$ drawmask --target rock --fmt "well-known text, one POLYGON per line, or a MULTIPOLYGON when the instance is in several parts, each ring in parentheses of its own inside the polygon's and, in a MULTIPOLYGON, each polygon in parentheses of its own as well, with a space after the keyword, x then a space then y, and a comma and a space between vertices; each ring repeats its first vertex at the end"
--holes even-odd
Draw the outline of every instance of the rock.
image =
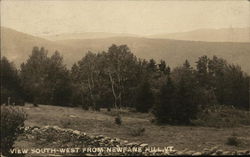
POLYGON ((86 136, 87 134, 85 132, 81 132, 81 136, 86 136))
POLYGON ((183 154, 187 155, 191 155, 195 153, 195 151, 190 150, 188 151, 187 151, 183 154))
POLYGON ((221 155, 223 151, 221 150, 217 150, 216 153, 217 155, 221 155))
POLYGON ((178 151, 177 150, 176 155, 180 156, 178 155, 182 155, 185 154, 181 151, 178 151))
POLYGON ((45 142, 47 140, 43 138, 42 138, 39 140, 45 142))
POLYGON ((171 150, 173 151, 168 151, 165 153, 173 155, 177 153, 177 150, 171 150))
POLYGON ((105 137, 102 135, 98 135, 100 136, 96 136, 100 139, 101 139, 105 137))
POLYGON ((203 151, 207 151, 206 152, 211 150, 207 149, 209 148, 204 148, 203 151))
POLYGON ((199 156, 203 154, 200 152, 195 152, 197 153, 193 153, 192 156, 199 156))
POLYGON ((74 130, 72 133, 76 135, 81 135, 81 132, 77 130, 74 130))
POLYGON ((148 144, 143 143, 139 145, 141 146, 139 147, 148 147, 148 144))
POLYGON ((74 118, 78 117, 74 115, 69 115, 69 117, 74 118))
POLYGON ((36 133, 40 131, 39 130, 38 128, 34 128, 32 131, 32 133, 36 133))
POLYGON ((130 143, 126 144, 126 146, 131 147, 138 145, 137 143, 130 143))
POLYGON ((231 151, 231 155, 237 155, 237 151, 233 151, 232 153, 231 151))
POLYGON ((214 146, 216 147, 212 147, 210 150, 212 155, 214 153, 218 150, 218 146, 214 146))
POLYGON ((237 155, 247 155, 250 151, 246 150, 239 150, 238 152, 237 150, 237 155))
POLYGON ((231 155, 231 152, 229 151, 224 151, 223 150, 222 155, 231 155))
POLYGON ((90 139, 94 139, 96 137, 92 136, 89 136, 90 139))

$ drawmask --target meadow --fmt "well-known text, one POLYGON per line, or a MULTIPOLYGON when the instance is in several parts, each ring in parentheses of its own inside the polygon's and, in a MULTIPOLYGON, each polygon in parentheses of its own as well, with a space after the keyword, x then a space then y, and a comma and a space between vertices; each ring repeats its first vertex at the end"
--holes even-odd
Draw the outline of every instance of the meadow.
MULTIPOLYGON (((175 149, 180 150, 186 149, 200 151, 206 148, 217 147, 221 149, 230 151, 235 150, 250 149, 250 125, 242 125, 227 127, 187 126, 155 125, 157 124, 152 123, 153 116, 149 113, 139 113, 125 109, 121 109, 120 114, 122 118, 122 125, 115 124, 114 119, 115 112, 102 109, 100 112, 88 110, 83 110, 82 108, 74 107, 64 107, 45 105, 39 105, 37 108, 30 104, 25 104, 27 105, 20 107, 26 112, 28 116, 24 126, 37 126, 41 127, 47 125, 58 126, 62 128, 69 128, 85 132, 91 135, 104 135, 113 138, 117 138, 131 142, 147 143, 151 146, 174 146, 175 149), (239 141, 239 145, 228 144, 228 140, 234 136, 239 141)), ((15 144, 15 147, 20 148, 35 148, 40 144, 33 142, 27 141, 19 137, 15 144)), ((241 114, 250 114, 246 112, 241 114)))

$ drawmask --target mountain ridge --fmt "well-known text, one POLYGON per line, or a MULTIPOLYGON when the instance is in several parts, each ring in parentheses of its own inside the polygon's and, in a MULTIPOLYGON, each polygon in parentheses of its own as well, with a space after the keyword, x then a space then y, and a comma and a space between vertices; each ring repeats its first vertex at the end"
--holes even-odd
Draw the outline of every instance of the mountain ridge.
POLYGON ((172 39, 182 40, 197 41, 217 42, 250 42, 250 27, 246 27, 244 28, 228 28, 212 29, 206 28, 208 29, 199 29, 191 31, 180 32, 174 33, 166 33, 150 35, 147 37, 152 38, 172 39))
POLYGON ((44 47, 48 50, 50 55, 57 50, 64 56, 64 60, 68 67, 79 60, 89 51, 96 52, 107 51, 109 46, 113 44, 126 44, 137 57, 145 59, 150 59, 152 58, 158 61, 161 59, 165 60, 172 67, 182 64, 187 59, 193 64, 200 56, 205 55, 211 57, 214 55, 225 58, 228 62, 241 65, 242 69, 250 74, 250 68, 249 64, 250 56, 250 43, 228 42, 213 42, 193 41, 189 41, 165 39, 155 39, 139 37, 115 37, 96 39, 74 39, 68 40, 52 41, 37 37, 10 29, 1 29, 1 41, 2 45, 1 47, 2 55, 6 56, 18 66, 28 58, 34 46, 44 47))

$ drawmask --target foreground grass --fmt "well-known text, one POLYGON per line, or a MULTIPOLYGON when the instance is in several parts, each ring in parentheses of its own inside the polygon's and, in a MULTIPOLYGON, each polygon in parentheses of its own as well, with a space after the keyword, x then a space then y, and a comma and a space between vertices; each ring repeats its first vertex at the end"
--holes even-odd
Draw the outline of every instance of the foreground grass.
MULTIPOLYGON (((149 114, 135 113, 127 111, 123 111, 121 115, 123 122, 121 126, 115 124, 112 112, 108 112, 104 109, 99 112, 91 111, 86 111, 79 108, 62 107, 45 105, 39 105, 39 107, 34 107, 31 105, 27 105, 22 108, 28 113, 28 118, 24 124, 28 126, 35 126, 56 125, 60 127, 76 129, 94 135, 103 135, 113 137, 115 137, 133 142, 138 142, 147 143, 151 146, 173 146, 179 150, 187 148, 188 149, 200 151, 204 148, 209 148, 217 146, 221 149, 228 150, 250 149, 250 126, 245 126, 225 128, 202 127, 194 126, 171 126, 167 125, 163 126, 156 125, 151 123, 152 116, 149 114), (228 138, 233 135, 236 136, 241 142, 239 145, 235 146, 226 145, 228 138), (130 131, 137 128, 145 128, 145 132, 139 136, 134 136, 130 131)), ((36 147, 36 143, 29 143, 20 139, 16 144, 17 147, 36 147)))

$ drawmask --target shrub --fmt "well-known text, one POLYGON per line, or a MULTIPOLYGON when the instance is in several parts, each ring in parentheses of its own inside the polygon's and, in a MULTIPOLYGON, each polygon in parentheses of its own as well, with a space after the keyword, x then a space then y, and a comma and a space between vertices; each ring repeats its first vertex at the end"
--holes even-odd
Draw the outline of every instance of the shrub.
POLYGON ((72 125, 72 121, 69 119, 62 119, 64 120, 60 120, 60 123, 63 128, 68 128, 72 125))
POLYGON ((115 124, 120 125, 122 124, 122 119, 120 115, 117 115, 115 118, 115 124))
POLYGON ((88 109, 89 111, 89 106, 87 105, 82 105, 82 109, 87 111, 88 109))
POLYGON ((129 130, 129 134, 133 136, 140 136, 144 135, 145 131, 145 128, 141 127, 137 127, 139 128, 130 128, 129 130))
POLYGON ((199 126, 218 127, 218 128, 223 127, 236 127, 242 125, 250 125, 250 115, 245 111, 233 108, 229 106, 217 105, 213 106, 207 106, 207 107, 203 109, 203 111, 199 113, 196 120, 192 120, 192 124, 199 126))
POLYGON ((235 136, 231 135, 233 136, 228 137, 227 140, 226 144, 229 145, 234 146, 238 146, 240 144, 240 140, 235 136))
MULTIPOLYGON (((14 148, 13 147, 14 143, 18 136, 19 135, 24 132, 24 121, 25 121, 27 116, 25 112, 22 110, 16 107, 10 106, 1 106, 1 146, 1 150, 2 154, 6 156, 10 156, 10 153, 9 150, 14 148)), ((11 155, 12 157, 13 155, 13 154, 11 155)))

